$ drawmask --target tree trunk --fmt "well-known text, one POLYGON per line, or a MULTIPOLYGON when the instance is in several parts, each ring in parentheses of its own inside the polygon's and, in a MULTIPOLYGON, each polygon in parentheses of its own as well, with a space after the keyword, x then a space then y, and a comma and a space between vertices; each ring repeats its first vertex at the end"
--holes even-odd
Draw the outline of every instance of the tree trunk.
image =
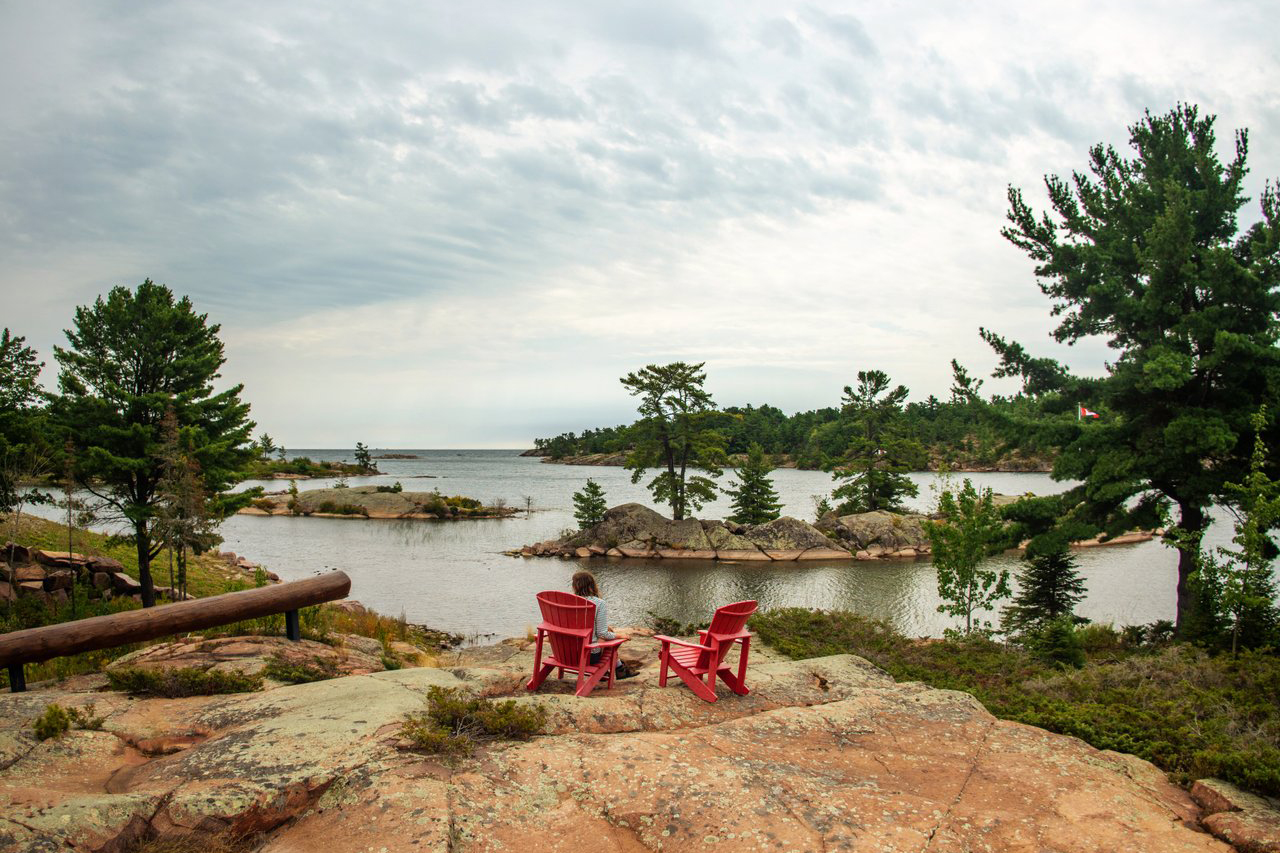
MULTIPOLYGON (((1197 568, 1198 546, 1196 549, 1183 548, 1179 552, 1178 568, 1176 618, 1176 636, 1180 639, 1186 639, 1186 631, 1192 627, 1196 618, 1197 603, 1195 592, 1190 586, 1190 576, 1197 568)), ((1197 543, 1207 523, 1204 508, 1197 504, 1179 502, 1179 527, 1186 532, 1195 535, 1197 543)))
POLYGON ((139 571, 139 582, 141 586, 142 603, 144 608, 152 607, 156 604, 154 586, 150 570, 151 557, 149 532, 145 521, 135 521, 134 525, 139 571))

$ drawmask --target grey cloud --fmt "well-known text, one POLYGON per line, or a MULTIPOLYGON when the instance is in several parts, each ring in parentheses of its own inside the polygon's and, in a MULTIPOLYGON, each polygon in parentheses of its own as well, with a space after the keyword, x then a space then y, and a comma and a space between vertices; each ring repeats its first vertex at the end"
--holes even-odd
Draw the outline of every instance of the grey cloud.
POLYGON ((776 18, 765 22, 759 27, 757 37, 761 45, 769 49, 775 50, 793 59, 799 59, 803 53, 804 40, 800 32, 791 21, 784 18, 776 18))

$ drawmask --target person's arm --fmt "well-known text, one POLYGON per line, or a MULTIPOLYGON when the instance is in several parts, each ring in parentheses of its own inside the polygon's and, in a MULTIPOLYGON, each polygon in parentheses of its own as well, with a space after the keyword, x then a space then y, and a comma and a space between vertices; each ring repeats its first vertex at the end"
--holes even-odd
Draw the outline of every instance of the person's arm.
POLYGON ((612 640, 616 638, 615 634, 610 630, 607 617, 607 609, 603 600, 597 600, 595 616, 594 631, 598 640, 612 640))

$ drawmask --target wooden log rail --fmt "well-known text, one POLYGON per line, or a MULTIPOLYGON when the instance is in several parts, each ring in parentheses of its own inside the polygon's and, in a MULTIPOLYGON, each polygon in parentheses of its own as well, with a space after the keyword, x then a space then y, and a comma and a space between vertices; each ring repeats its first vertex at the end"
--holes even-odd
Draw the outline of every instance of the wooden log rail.
POLYGON ((313 578, 143 609, 93 617, 59 624, 22 630, 0 635, 0 665, 8 668, 11 693, 25 691, 24 664, 42 662, 56 657, 109 648, 174 634, 205 629, 279 613, 286 614, 286 637, 297 642, 300 638, 299 608, 347 597, 352 582, 344 572, 334 571, 313 578))

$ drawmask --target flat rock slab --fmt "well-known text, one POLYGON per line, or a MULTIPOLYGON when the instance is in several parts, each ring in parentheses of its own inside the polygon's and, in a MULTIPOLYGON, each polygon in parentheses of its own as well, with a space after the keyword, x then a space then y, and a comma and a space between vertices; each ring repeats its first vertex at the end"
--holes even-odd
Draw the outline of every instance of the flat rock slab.
POLYGON ((456 653, 446 665, 355 676, 244 695, 173 700, 134 700, 114 694, 38 691, 0 698, 0 851, 112 850, 131 838, 194 831, 263 832, 265 851, 552 851, 820 850, 878 851, 1229 851, 1228 847, 1199 829, 1196 803, 1145 761, 1094 749, 1077 740, 993 718, 969 695, 897 682, 851 654, 795 662, 753 654, 745 698, 720 688, 716 704, 700 701, 676 679, 660 689, 652 661, 658 644, 637 636, 631 643, 642 674, 583 700, 571 695, 572 680, 551 680, 534 696, 521 689, 533 659, 521 641, 456 653), (453 765, 397 748, 399 722, 437 685, 541 704, 549 710, 545 734, 528 742, 499 743, 453 765), (91 699, 107 717, 105 732, 76 732, 36 745, 29 724, 48 702, 82 705, 91 699))

